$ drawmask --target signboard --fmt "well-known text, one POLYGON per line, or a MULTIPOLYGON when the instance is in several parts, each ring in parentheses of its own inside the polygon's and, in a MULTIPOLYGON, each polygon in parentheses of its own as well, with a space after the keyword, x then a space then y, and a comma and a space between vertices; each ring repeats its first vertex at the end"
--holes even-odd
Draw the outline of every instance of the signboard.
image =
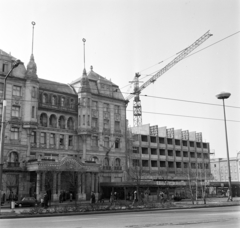
POLYGON ((187 130, 183 131, 182 132, 182 139, 185 140, 189 140, 189 131, 187 130))
POLYGON ((196 133, 196 141, 198 142, 202 142, 202 133, 196 133))
POLYGON ((155 126, 150 126, 149 131, 150 129, 150 135, 154 136, 158 136, 158 125, 153 125, 155 126))

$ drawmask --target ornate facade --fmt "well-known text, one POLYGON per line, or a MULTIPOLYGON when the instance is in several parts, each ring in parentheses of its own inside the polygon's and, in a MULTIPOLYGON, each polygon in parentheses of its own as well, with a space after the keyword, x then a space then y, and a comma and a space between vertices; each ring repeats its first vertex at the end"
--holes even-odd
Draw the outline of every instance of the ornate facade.
MULTIPOLYGON (((57 200, 61 192, 72 193, 76 199, 89 199, 91 190, 98 194, 100 187, 100 183, 125 182, 126 155, 126 103, 118 86, 93 71, 92 66, 88 74, 83 69, 83 74, 76 80, 69 84, 60 83, 39 78, 37 74, 37 66, 32 54, 26 69, 23 64, 14 69, 7 81, 6 94, 7 101, 5 139, 3 155, 4 160, 3 171, 3 190, 8 196, 11 191, 19 198, 25 195, 36 195, 38 199, 47 191, 53 200, 57 200)), ((0 115, 2 110, 2 100, 4 77, 11 70, 11 65, 15 58, 0 50, 0 115)))

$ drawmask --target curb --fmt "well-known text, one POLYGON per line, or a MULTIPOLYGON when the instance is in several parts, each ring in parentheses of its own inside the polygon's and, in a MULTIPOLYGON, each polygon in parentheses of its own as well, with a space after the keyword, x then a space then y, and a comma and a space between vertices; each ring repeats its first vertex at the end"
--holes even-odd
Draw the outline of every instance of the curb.
POLYGON ((14 219, 29 218, 48 217, 68 216, 82 215, 101 214, 117 213, 136 212, 155 211, 163 211, 174 210, 191 209, 206 208, 223 207, 236 206, 240 206, 240 203, 236 204, 227 205, 215 205, 197 206, 181 207, 163 208, 143 209, 138 209, 118 210, 120 209, 112 210, 98 211, 78 212, 60 213, 44 214, 22 215, 21 214, 15 215, 0 215, 0 219, 14 219))

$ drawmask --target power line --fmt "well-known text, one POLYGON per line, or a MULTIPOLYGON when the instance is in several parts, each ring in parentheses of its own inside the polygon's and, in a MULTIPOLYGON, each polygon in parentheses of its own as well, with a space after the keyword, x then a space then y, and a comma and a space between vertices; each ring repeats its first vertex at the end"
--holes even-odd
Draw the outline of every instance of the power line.
MULTIPOLYGON (((174 116, 179 117, 192 118, 212 120, 225 121, 222 119, 213 118, 205 117, 192 116, 182 115, 174 114, 162 113, 152 112, 142 111, 142 113, 152 114, 161 115, 174 116)), ((240 123, 240 121, 234 120, 226 120, 229 122, 235 122, 239 123, 238 122, 240 123)), ((132 110, 126 110, 132 112, 134 111, 132 110)))

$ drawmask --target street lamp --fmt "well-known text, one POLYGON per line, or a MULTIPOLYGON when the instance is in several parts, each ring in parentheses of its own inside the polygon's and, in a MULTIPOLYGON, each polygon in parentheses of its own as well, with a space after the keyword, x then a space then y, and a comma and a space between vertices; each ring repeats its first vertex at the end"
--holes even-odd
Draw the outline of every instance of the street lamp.
POLYGON ((227 92, 222 92, 219 94, 215 96, 219 99, 222 99, 223 101, 223 105, 224 117, 225 129, 226 141, 227 157, 228 166, 229 182, 229 197, 228 200, 229 198, 232 202, 232 195, 231 178, 230 166, 229 155, 228 141, 227 132, 227 126, 226 121, 225 104, 224 99, 228 99, 229 98, 231 94, 227 92))
POLYGON ((16 60, 12 65, 11 69, 10 70, 7 74, 4 79, 3 97, 2 118, 1 125, 0 149, 0 214, 1 212, 2 197, 3 185, 2 181, 3 165, 3 160, 4 146, 5 128, 6 110, 7 101, 6 100, 6 81, 9 76, 13 70, 13 69, 17 67, 21 62, 20 60, 16 60))

